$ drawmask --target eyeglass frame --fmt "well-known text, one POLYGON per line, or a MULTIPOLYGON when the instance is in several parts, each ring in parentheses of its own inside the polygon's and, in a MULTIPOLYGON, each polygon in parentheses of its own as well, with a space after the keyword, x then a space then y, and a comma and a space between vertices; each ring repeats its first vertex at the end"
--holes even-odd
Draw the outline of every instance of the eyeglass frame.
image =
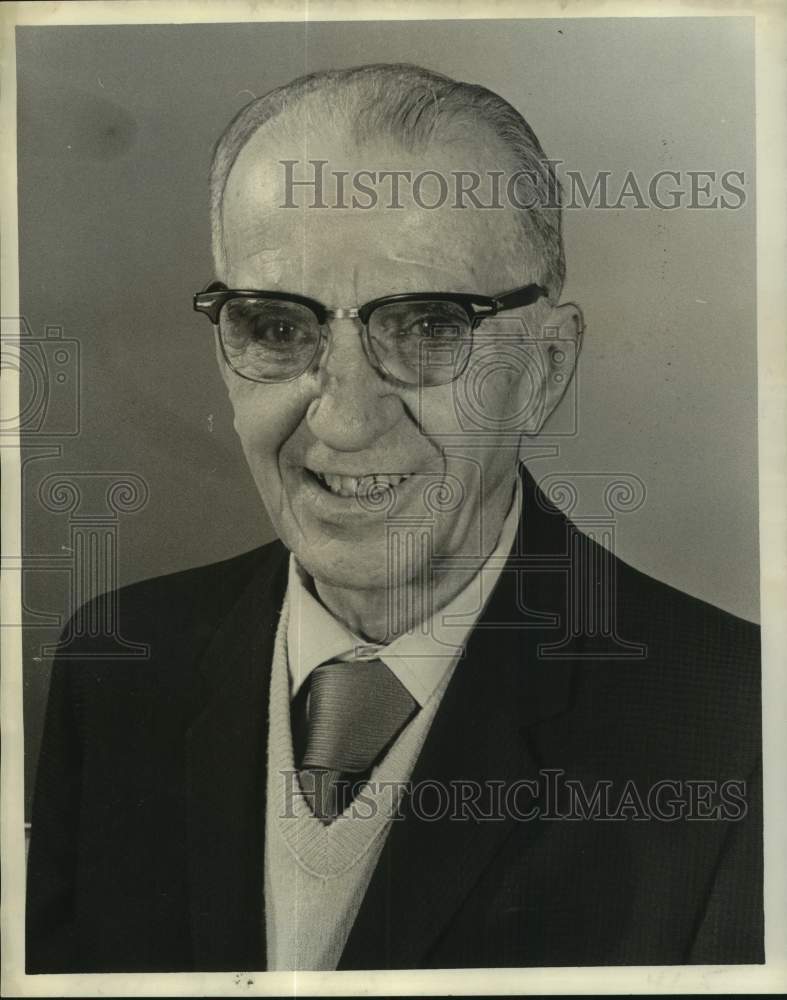
MULTIPOLYGON (((309 308, 318 320, 321 341, 327 340, 325 329, 330 319, 359 319, 362 325, 361 338, 366 356, 372 367, 388 381, 405 386, 419 385, 418 382, 406 382, 391 374, 377 357, 369 341, 368 322, 374 312, 383 306, 411 302, 450 302, 466 310, 472 334, 481 322, 502 312, 531 305, 542 298, 548 298, 548 289, 534 282, 493 296, 470 293, 427 292, 400 293, 376 298, 358 307, 330 309, 318 300, 294 293, 277 291, 230 288, 220 281, 214 281, 193 296, 193 309, 208 316, 217 331, 223 356, 233 372, 242 378, 262 384, 273 384, 291 381, 301 376, 308 368, 285 379, 258 379, 237 371, 228 357, 219 330, 220 312, 228 302, 238 298, 263 298, 268 300, 289 302, 309 308)), ((472 345, 460 370, 443 384, 449 384, 461 376, 467 366, 472 349, 472 345)), ((318 344, 314 357, 320 352, 318 344)))

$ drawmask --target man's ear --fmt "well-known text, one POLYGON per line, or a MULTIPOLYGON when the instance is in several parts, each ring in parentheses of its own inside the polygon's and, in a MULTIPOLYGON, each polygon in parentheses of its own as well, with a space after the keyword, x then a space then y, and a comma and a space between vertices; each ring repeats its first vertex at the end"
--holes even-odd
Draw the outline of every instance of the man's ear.
POLYGON ((566 303, 552 308, 543 323, 538 336, 542 379, 541 392, 542 396, 537 422, 526 433, 530 436, 540 433, 549 417, 562 398, 574 374, 577 359, 581 348, 584 320, 580 307, 573 303, 566 303))

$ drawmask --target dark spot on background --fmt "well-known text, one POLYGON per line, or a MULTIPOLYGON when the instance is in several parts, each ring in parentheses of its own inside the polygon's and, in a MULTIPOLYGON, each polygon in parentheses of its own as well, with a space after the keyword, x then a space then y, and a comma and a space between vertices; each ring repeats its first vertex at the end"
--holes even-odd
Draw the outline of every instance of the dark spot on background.
POLYGON ((133 115, 121 105, 108 98, 73 88, 60 88, 56 91, 45 87, 38 81, 28 79, 21 84, 19 94, 19 118, 20 138, 34 155, 58 158, 64 156, 89 160, 107 161, 123 155, 132 147, 137 133, 137 124, 133 115))

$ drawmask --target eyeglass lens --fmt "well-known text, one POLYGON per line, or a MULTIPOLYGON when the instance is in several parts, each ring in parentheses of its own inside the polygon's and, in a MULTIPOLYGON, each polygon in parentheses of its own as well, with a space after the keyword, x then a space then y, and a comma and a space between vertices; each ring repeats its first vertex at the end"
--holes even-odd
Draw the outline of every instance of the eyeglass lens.
MULTIPOLYGON (((465 309, 453 302, 426 300, 384 304, 374 310, 368 320, 368 346, 377 364, 389 375, 405 384, 436 385, 452 381, 464 369, 472 342, 472 322, 465 309)), ((239 374, 256 381, 283 381, 295 378, 310 369, 321 348, 321 328, 317 317, 307 305, 262 298, 243 297, 230 300, 221 311, 219 326, 223 350, 230 366, 239 374)))

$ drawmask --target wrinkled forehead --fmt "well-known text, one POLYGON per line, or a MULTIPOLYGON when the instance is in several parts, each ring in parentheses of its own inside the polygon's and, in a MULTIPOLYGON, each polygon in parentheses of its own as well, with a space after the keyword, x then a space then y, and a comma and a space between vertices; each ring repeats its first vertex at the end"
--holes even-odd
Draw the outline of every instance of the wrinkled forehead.
POLYGON ((353 271, 370 296, 387 293, 391 286, 430 270, 441 287, 451 290, 496 291, 519 278, 527 267, 520 225, 512 209, 494 207, 493 172, 514 170, 508 154, 488 144, 484 149, 464 138, 413 152, 393 142, 375 141, 359 145, 343 135, 326 135, 276 123, 263 126, 244 146, 229 175, 223 200, 223 243, 228 275, 235 282, 267 279, 267 286, 284 269, 289 287, 323 285, 336 270, 353 271), (490 207, 478 207, 465 191, 475 183, 475 201, 490 207))

